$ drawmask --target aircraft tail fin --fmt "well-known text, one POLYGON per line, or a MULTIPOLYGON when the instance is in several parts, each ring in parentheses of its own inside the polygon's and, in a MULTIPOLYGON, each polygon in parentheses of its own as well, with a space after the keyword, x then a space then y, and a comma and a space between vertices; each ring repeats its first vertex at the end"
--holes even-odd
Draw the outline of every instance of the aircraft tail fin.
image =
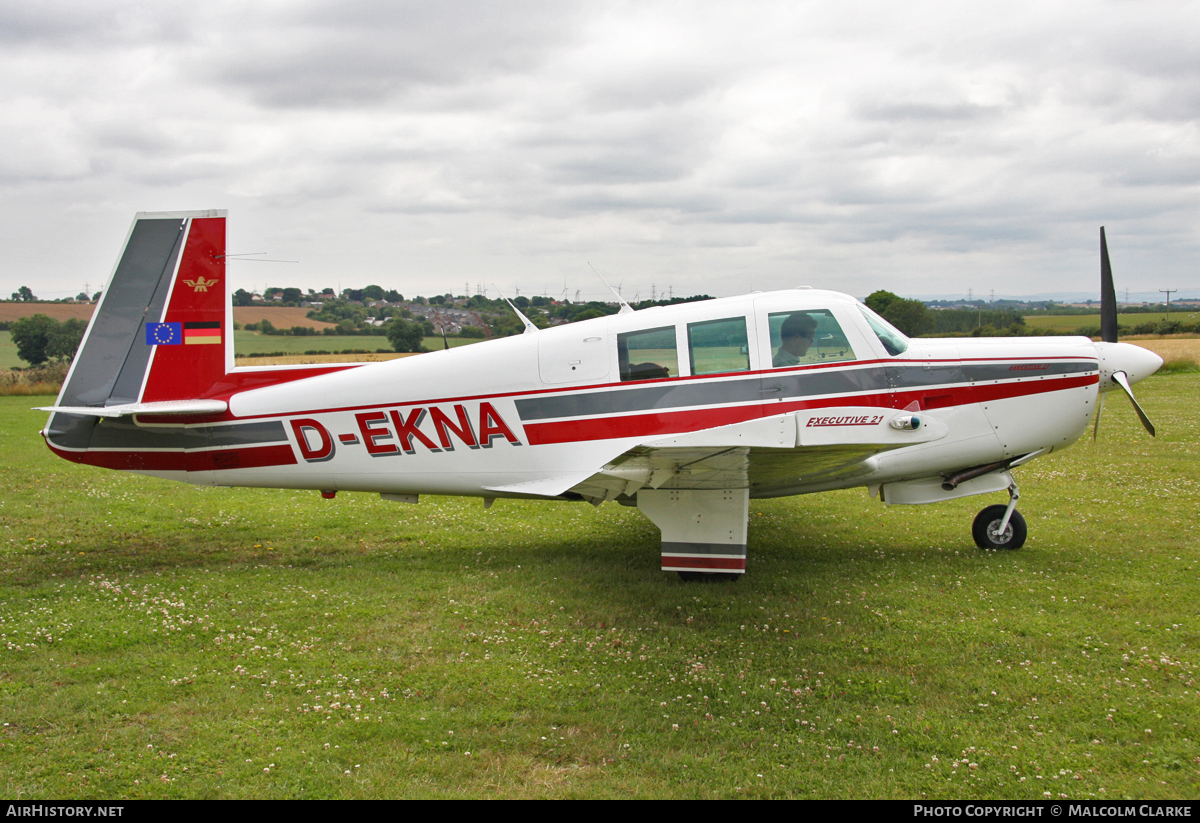
POLYGON ((199 398, 233 367, 232 295, 227 285, 225 261, 226 212, 222 210, 183 212, 138 213, 56 403, 57 407, 104 407, 199 398))

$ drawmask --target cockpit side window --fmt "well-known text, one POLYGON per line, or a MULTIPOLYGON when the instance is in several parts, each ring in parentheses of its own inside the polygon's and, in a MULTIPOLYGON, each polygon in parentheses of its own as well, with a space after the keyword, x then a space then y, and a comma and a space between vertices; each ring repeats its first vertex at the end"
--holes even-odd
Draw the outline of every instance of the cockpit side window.
POLYGON ((621 382, 657 379, 679 376, 679 365, 674 326, 664 327, 618 334, 618 359, 621 382))
POLYGON ((750 367, 746 317, 740 317, 692 323, 687 326, 691 374, 698 375, 745 371, 750 367))
POLYGON ((821 309, 773 313, 769 315, 770 336, 773 368, 781 368, 805 364, 854 360, 855 355, 840 325, 829 310, 821 309))
POLYGON ((906 351, 909 345, 909 341, 907 337, 872 310, 864 305, 858 303, 858 309, 860 310, 889 355, 896 356, 906 351))

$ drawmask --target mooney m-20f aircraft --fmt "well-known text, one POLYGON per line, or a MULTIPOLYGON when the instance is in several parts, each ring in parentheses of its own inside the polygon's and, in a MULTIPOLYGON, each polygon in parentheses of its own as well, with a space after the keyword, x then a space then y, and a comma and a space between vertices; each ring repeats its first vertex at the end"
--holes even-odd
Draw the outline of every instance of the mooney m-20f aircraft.
POLYGON ((236 368, 224 211, 139 213, 42 435, 54 453, 71 461, 198 484, 366 492, 413 504, 424 494, 567 501, 616 502, 637 507, 661 529, 661 567, 691 576, 742 573, 746 570, 748 500, 862 486, 888 504, 923 504, 1007 490, 1009 503, 985 507, 972 527, 980 548, 1018 548, 1026 538, 1012 468, 1070 445, 1084 433, 1105 391, 1129 388, 1162 365, 1158 355, 1116 340, 1116 307, 1102 229, 1103 343, 1083 337, 909 339, 851 296, 827 291, 797 289, 637 310, 538 331, 528 320, 523 335, 381 363, 236 368))

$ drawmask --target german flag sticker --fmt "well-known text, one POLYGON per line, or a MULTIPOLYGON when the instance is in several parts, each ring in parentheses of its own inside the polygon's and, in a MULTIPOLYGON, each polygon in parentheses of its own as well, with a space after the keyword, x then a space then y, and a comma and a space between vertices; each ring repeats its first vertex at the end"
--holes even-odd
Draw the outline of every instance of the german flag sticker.
POLYGON ((186 322, 183 331, 184 344, 222 344, 221 322, 186 322))

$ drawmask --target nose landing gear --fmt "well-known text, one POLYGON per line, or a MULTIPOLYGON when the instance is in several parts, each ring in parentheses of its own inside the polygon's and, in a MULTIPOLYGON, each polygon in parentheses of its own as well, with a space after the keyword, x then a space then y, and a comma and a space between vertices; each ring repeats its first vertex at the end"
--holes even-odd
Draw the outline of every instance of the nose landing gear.
POLYGON ((994 505, 985 508, 975 517, 972 528, 972 534, 976 544, 979 548, 987 550, 1015 550, 1023 545, 1027 536, 1027 526, 1024 518, 1015 508, 1020 496, 1019 490, 1014 482, 1009 488, 1010 500, 1007 505, 994 505))

